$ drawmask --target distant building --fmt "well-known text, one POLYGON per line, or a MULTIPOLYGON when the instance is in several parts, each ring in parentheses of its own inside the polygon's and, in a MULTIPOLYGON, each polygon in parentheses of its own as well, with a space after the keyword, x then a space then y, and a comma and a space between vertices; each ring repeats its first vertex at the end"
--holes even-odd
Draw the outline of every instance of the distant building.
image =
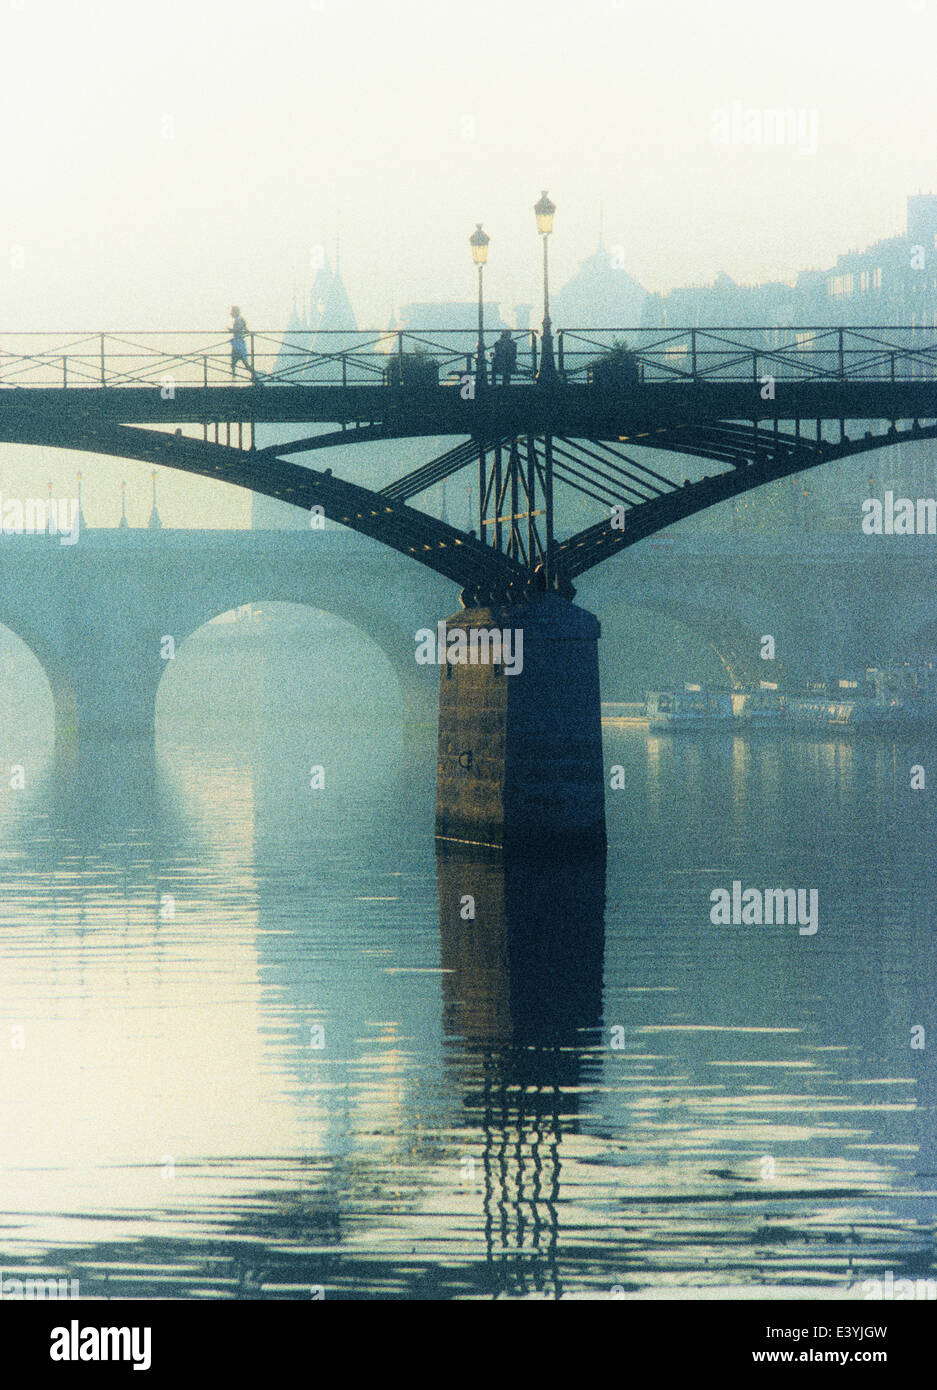
POLYGON ((906 235, 882 240, 863 251, 853 251, 839 257, 834 268, 826 277, 827 302, 838 322, 899 324, 920 327, 937 327, 937 196, 915 195, 907 199, 906 235))
POLYGON ((611 329, 641 325, 648 293, 624 268, 622 247, 616 247, 608 251, 601 240, 598 249, 581 263, 573 277, 551 297, 551 319, 557 329, 611 329))
POLYGON ((738 285, 723 273, 710 285, 675 289, 665 294, 648 295, 643 325, 650 328, 667 327, 775 325, 779 327, 865 324, 937 327, 937 195, 915 195, 908 198, 905 234, 881 240, 864 250, 853 250, 839 256, 834 266, 826 271, 802 271, 792 285, 774 282, 751 286, 738 285))
POLYGON ((693 327, 706 326, 739 328, 769 324, 787 324, 795 319, 796 294, 794 287, 777 282, 754 286, 740 285, 722 272, 711 285, 676 288, 665 295, 653 294, 647 297, 642 324, 645 328, 693 327))
MULTIPOLYGON (((937 328, 937 195, 908 196, 905 233, 878 241, 864 249, 842 253, 830 269, 802 271, 792 284, 739 285, 723 274, 710 285, 680 288, 647 297, 642 327, 650 329, 771 326, 763 345, 770 350, 788 341, 793 329, 860 326, 937 328)), ((760 489, 694 522, 705 530, 724 530, 738 526, 771 528, 780 523, 807 529, 854 528, 858 513, 857 492, 865 496, 892 484, 924 496, 937 494, 937 469, 930 458, 930 445, 903 445, 889 450, 877 460, 852 460, 760 489)))
MULTIPOLYGON (((460 331, 466 334, 473 348, 477 335, 478 308, 477 300, 467 301, 434 301, 409 303, 400 307, 389 326, 392 330, 403 329, 427 329, 451 332, 460 331)), ((490 332, 511 326, 501 318, 500 305, 484 301, 484 323, 486 335, 490 332)))

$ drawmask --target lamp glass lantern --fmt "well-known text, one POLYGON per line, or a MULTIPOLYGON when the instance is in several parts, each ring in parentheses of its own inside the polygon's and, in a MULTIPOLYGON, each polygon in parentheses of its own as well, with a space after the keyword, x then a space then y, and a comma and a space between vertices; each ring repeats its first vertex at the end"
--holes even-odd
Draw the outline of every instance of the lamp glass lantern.
POLYGON ((481 224, 476 224, 476 229, 469 239, 474 263, 481 266, 487 263, 489 237, 484 231, 481 224))
POLYGON ((546 190, 543 190, 540 200, 534 206, 538 233, 543 236, 549 236, 553 229, 553 222, 556 206, 549 198, 546 190))

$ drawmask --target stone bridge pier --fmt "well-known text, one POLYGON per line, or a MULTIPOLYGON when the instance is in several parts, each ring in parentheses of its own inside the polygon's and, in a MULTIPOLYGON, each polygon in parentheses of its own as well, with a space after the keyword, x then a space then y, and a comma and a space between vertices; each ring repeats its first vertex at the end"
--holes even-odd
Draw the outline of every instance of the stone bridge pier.
POLYGON ((599 621, 592 614, 555 594, 545 594, 525 602, 464 610, 447 620, 447 658, 440 666, 439 727, 436 834, 443 841, 502 848, 595 847, 605 844, 604 789, 598 660, 599 621), (501 633, 500 652, 491 634, 501 633), (459 634, 465 634, 465 649, 459 649, 459 634), (473 642, 479 660, 471 661, 473 642))

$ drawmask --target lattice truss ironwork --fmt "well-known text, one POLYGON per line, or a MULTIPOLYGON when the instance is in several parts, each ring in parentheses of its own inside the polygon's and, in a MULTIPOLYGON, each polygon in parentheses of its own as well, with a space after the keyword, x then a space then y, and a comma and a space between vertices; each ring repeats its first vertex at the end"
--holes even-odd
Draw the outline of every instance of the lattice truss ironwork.
POLYGON ((474 464, 478 471, 478 540, 501 564, 491 586, 468 584, 468 596, 475 600, 493 596, 505 583, 504 560, 511 576, 507 591, 552 589, 571 596, 573 579, 611 555, 686 517, 762 485, 849 455, 908 440, 935 438, 935 427, 915 421, 902 430, 892 421, 885 430, 850 438, 841 424, 836 439, 824 438, 823 421, 811 421, 808 433, 799 419, 789 430, 774 422, 719 422, 675 425, 616 440, 550 435, 515 434, 467 440, 382 489, 382 495, 404 502, 474 464), (585 528, 558 539, 563 487, 599 505, 603 518, 585 528), (660 455, 680 455, 717 465, 718 470, 693 480, 679 476, 671 460, 662 464, 660 455), (637 455, 650 454, 657 467, 637 455))
POLYGON ((364 425, 255 450, 226 429, 230 443, 137 426, 94 423, 86 414, 81 423, 36 417, 27 429, 0 430, 0 438, 137 459, 219 479, 304 508, 320 506, 328 518, 369 536, 461 584, 464 602, 496 601, 548 589, 572 598, 575 578, 619 551, 682 519, 769 482, 851 455, 903 442, 937 438, 937 423, 916 421, 850 437, 841 425, 836 439, 824 438, 822 421, 811 421, 811 431, 779 428, 778 421, 685 423, 612 439, 555 434, 503 433, 467 439, 377 491, 282 457, 291 453, 313 454, 320 448, 391 437, 384 425, 364 425), (477 530, 463 531, 410 505, 411 499, 469 467, 477 471, 479 510, 477 530), (597 505, 601 516, 593 524, 561 537, 565 488, 597 505), (717 465, 717 471, 695 480, 679 477, 674 454, 717 465))
POLYGON ((622 329, 630 345, 624 355, 612 330, 558 332, 556 377, 543 382, 534 335, 518 334, 517 384, 497 388, 482 375, 471 394, 472 336, 464 331, 318 334, 315 344, 263 333, 251 334, 249 375, 235 382, 226 336, 198 334, 6 334, 0 347, 0 441, 58 447, 139 459, 222 480, 301 507, 320 506, 327 517, 399 551, 461 584, 465 600, 511 598, 545 589, 572 596, 575 578, 615 553, 691 515, 762 485, 837 459, 907 441, 937 438, 937 340, 934 328, 888 327, 622 329), (313 466, 318 450, 367 442, 443 436, 462 441, 377 492, 313 466), (465 469, 477 480, 478 524, 466 532, 422 512, 411 500, 465 469), (256 449, 253 421, 296 423, 306 436, 256 449), (596 520, 578 530, 586 500, 596 520))

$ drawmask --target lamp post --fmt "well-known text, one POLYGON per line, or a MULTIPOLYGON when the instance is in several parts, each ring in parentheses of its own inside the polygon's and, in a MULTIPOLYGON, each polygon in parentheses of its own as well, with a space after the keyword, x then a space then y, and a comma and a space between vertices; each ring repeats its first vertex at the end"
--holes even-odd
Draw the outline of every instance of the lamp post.
POLYGON ((162 529, 162 522, 158 512, 157 501, 157 470, 153 469, 151 474, 152 480, 152 506, 148 524, 148 529, 162 529))
POLYGON ((489 238, 479 222, 470 239, 473 260, 478 268, 478 334, 476 360, 476 391, 483 389, 487 383, 487 376, 486 372, 483 315, 483 270, 487 260, 489 238))
POLYGON ((556 208, 554 203, 549 199, 547 191, 543 190, 540 200, 534 206, 538 233, 543 239, 543 271, 544 311, 541 348, 541 360, 538 381, 550 384, 555 383, 557 374, 554 357, 552 331, 549 307, 548 252, 548 239, 553 229, 553 220, 556 208))

